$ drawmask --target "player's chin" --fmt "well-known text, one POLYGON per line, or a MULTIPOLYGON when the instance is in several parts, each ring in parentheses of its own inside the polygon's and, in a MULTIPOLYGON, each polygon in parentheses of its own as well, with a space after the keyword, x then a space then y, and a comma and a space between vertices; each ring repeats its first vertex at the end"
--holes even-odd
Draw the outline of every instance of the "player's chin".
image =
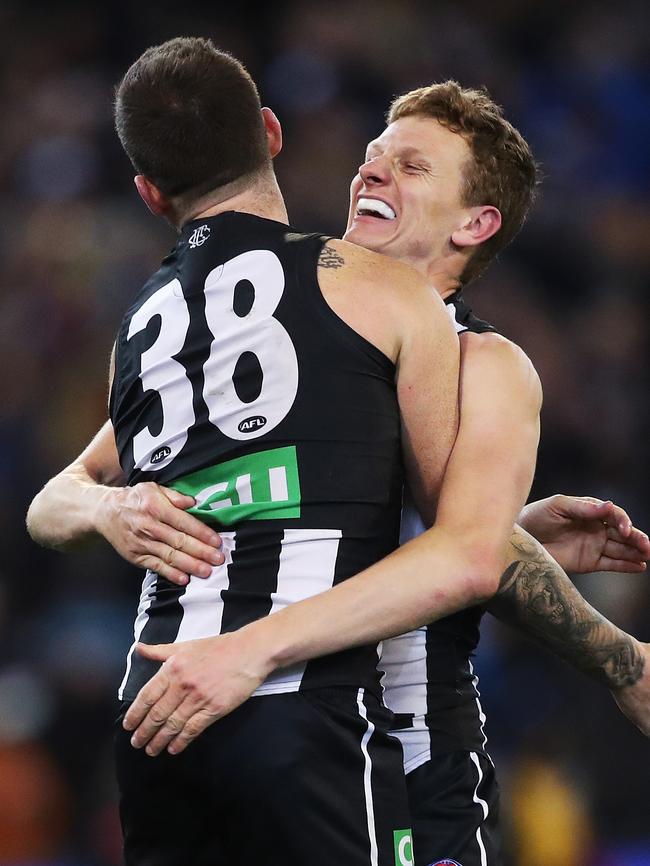
POLYGON ((359 224, 355 222, 346 231, 342 239, 346 241, 376 252, 383 252, 386 245, 387 239, 384 231, 380 230, 378 231, 376 226, 363 224, 359 224))

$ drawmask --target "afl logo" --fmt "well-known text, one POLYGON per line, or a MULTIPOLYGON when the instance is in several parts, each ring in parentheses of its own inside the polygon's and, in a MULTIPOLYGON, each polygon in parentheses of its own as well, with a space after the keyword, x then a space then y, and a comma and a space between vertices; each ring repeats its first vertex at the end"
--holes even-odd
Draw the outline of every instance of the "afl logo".
POLYGON ((238 426, 238 430, 243 433, 255 431, 265 426, 268 420, 263 416, 259 415, 257 416, 252 416, 241 421, 238 426))
POLYGON ((171 448, 168 446, 163 446, 155 451, 152 455, 149 462, 153 465, 158 464, 171 454, 171 448))
POLYGON ((429 866, 462 866, 457 861, 450 859, 444 859, 434 862, 436 863, 429 864, 429 866))

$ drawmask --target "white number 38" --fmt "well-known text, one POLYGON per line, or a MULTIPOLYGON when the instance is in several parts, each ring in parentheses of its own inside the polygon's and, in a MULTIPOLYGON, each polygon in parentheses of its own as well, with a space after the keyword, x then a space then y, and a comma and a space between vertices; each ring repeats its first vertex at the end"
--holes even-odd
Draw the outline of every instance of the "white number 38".
MULTIPOLYGON (((298 363, 294 346, 288 333, 274 314, 282 298, 285 286, 284 273, 278 257, 269 250, 254 250, 240 255, 211 271, 205 279, 205 316, 212 339, 209 357, 203 367, 204 382, 202 396, 208 410, 210 422, 231 439, 246 440, 260 436, 276 427, 288 414, 296 397, 298 385, 298 363), (248 402, 239 397, 234 371, 245 352, 255 356, 261 372, 260 392, 248 402), (245 302, 235 303, 238 290, 245 302)), ((160 316, 161 324, 157 339, 141 356, 140 377, 144 390, 156 390, 161 399, 163 422, 160 431, 154 436, 147 427, 136 434, 133 441, 135 467, 142 470, 158 470, 169 464, 178 454, 187 440, 189 430, 196 421, 193 403, 193 389, 184 367, 176 357, 185 346, 190 323, 190 315, 179 279, 174 279, 156 291, 136 312, 130 322, 127 339, 144 330, 154 316, 160 316)))

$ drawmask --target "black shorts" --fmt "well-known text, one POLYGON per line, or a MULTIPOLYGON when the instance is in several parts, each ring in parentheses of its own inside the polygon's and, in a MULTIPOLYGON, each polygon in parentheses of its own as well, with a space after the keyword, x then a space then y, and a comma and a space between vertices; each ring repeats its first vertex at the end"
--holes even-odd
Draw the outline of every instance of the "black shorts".
POLYGON ((499 793, 493 765, 488 757, 480 753, 460 751, 434 757, 408 774, 406 778, 411 811, 416 866, 429 866, 440 863, 455 863, 464 866, 501 866, 502 862, 498 825, 499 793))
POLYGON ((130 745, 130 734, 121 728, 124 706, 116 728, 116 758, 126 866, 339 866, 396 866, 398 849, 411 860, 408 804, 400 744, 387 733, 391 714, 373 697, 350 687, 258 696, 250 699, 230 715, 209 727, 181 755, 150 757, 130 745))

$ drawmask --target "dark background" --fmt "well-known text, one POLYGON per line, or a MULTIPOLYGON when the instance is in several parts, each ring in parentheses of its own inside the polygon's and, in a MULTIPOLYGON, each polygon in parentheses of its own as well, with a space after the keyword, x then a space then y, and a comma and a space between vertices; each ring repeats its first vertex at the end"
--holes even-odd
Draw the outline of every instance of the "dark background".
MULTIPOLYGON (((647 324, 650 265, 650 33, 645 3, 631 1, 558 3, 516 0, 449 2, 278 2, 264 6, 187 3, 41 4, 0 1, 0 538, 0 863, 112 866, 121 860, 109 745, 116 691, 128 645, 141 576, 102 545, 68 557, 38 549, 23 530, 27 504, 47 478, 73 459, 106 418, 106 380, 110 348, 125 304, 175 241, 171 231, 148 215, 131 184, 132 172, 111 128, 112 86, 144 48, 176 35, 207 35, 244 61, 285 127, 285 149, 276 162, 293 224, 303 230, 344 231, 348 184, 392 97, 412 87, 453 76, 466 85, 485 85, 530 142, 545 171, 543 195, 521 236, 468 294, 474 308, 530 353, 544 384, 543 432, 534 495, 562 492, 610 497, 626 507, 638 526, 650 528, 648 503, 647 324)), ((489 620, 478 661, 491 748, 501 774, 510 863, 520 866, 646 866, 650 863, 649 744, 623 719, 607 693, 489 620)), ((604 613, 645 640, 650 638, 647 577, 600 575, 581 579, 580 587, 604 613)))

